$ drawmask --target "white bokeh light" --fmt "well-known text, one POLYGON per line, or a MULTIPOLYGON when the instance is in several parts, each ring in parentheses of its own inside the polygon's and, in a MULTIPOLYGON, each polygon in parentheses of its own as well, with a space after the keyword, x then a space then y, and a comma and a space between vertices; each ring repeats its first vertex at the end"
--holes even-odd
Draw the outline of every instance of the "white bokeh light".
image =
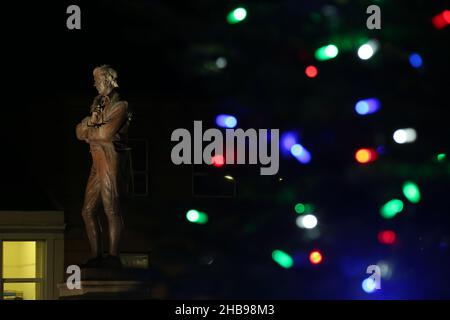
POLYGON ((239 8, 234 11, 234 18, 235 16, 236 20, 241 21, 245 19, 247 15, 247 11, 243 8, 239 8))
POLYGON ((318 222, 317 218, 314 215, 310 214, 306 214, 308 215, 303 215, 298 217, 296 221, 297 226, 301 228, 310 229, 312 229, 316 227, 318 223, 318 222))
POLYGON ((217 68, 222 69, 226 67, 227 66, 227 62, 226 58, 222 57, 220 57, 216 59, 216 64, 217 68))
POLYGON ((393 137, 394 141, 399 144, 411 143, 415 141, 417 137, 417 133, 415 129, 411 128, 408 128, 404 129, 399 129, 394 132, 393 137))
POLYGON ((339 51, 338 52, 338 48, 334 45, 328 45, 325 49, 325 53, 328 57, 333 58, 337 56, 339 51))
POLYGON ((358 57, 363 60, 367 60, 371 58, 373 56, 374 52, 374 50, 370 44, 363 44, 358 50, 358 57))

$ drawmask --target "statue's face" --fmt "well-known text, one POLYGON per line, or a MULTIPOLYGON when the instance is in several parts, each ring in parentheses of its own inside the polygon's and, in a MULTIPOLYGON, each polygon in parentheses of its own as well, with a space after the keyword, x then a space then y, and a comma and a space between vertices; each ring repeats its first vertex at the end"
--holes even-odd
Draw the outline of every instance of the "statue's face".
POLYGON ((95 83, 94 85, 96 88, 99 94, 104 95, 108 95, 111 90, 111 88, 109 87, 105 78, 103 75, 95 75, 94 78, 95 83))

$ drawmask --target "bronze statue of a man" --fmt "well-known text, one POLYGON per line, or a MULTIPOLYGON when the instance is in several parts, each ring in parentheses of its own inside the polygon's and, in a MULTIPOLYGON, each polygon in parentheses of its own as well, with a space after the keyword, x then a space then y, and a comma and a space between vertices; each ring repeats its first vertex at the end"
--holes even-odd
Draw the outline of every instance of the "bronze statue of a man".
POLYGON ((86 188, 82 214, 93 257, 86 266, 97 267, 106 264, 110 266, 120 266, 119 251, 119 244, 123 228, 123 224, 121 208, 122 199, 128 195, 129 185, 129 154, 127 146, 128 140, 128 129, 131 119, 131 114, 128 109, 128 103, 120 99, 117 81, 117 72, 108 65, 105 65, 94 69, 93 73, 95 82, 95 86, 99 94, 94 100, 90 109, 91 115, 83 119, 76 127, 77 139, 86 141, 90 146, 90 152, 92 156, 92 165, 86 188), (100 202, 102 202, 108 223, 109 255, 102 260, 102 242, 97 212, 100 202))

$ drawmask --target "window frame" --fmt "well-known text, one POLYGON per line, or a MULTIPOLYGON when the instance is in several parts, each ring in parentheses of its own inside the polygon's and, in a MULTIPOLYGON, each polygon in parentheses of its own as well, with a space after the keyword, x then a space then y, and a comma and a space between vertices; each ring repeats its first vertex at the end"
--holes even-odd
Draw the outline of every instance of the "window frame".
POLYGON ((6 237, 1 237, 0 240, 0 300, 4 300, 4 284, 9 283, 34 283, 38 285, 37 296, 35 300, 42 300, 46 299, 47 283, 47 265, 48 243, 46 239, 38 238, 20 237, 14 238, 6 237), (41 278, 3 278, 3 242, 28 242, 32 241, 36 242, 36 245, 41 242, 42 246, 40 249, 36 248, 36 265, 38 262, 37 254, 43 255, 40 258, 42 263, 41 278))
POLYGON ((64 263, 65 261, 65 233, 66 224, 64 221, 64 211, 52 210, 34 210, 28 211, 6 210, 0 210, 0 239, 4 241, 12 240, 29 241, 36 241, 40 240, 45 241, 44 262, 44 267, 42 271, 43 278, 45 282, 43 295, 39 299, 46 300, 57 300, 60 296, 60 291, 59 284, 64 283, 66 271, 64 263))

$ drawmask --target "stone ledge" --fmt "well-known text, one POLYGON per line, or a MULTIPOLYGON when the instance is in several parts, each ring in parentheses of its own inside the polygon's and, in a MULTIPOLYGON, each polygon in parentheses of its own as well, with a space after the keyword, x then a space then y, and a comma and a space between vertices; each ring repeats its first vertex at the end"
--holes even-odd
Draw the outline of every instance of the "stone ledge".
POLYGON ((150 283, 139 281, 122 281, 112 280, 108 281, 104 280, 86 280, 80 282, 82 288, 78 289, 69 289, 65 283, 59 284, 57 285, 60 299, 150 299, 151 295, 151 288, 150 283))

